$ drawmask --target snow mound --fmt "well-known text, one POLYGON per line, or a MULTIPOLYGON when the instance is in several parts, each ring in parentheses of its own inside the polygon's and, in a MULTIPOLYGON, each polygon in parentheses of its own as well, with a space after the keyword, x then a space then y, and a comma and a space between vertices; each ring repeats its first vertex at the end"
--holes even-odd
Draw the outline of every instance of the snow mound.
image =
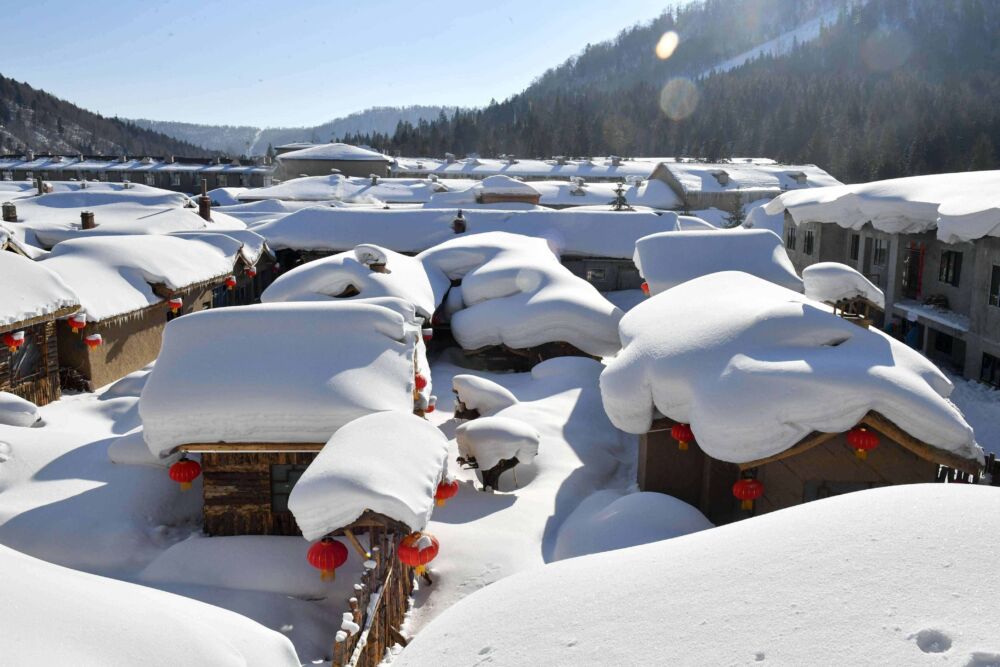
POLYGON ((613 490, 598 491, 584 500, 564 522, 559 531, 552 558, 558 560, 624 548, 677 537, 714 527, 712 523, 697 509, 678 499, 665 494, 649 492, 639 492, 623 495, 613 490))
POLYGON ((142 465, 168 468, 180 455, 169 456, 165 458, 152 455, 145 441, 142 429, 137 428, 113 440, 108 446, 108 457, 113 463, 121 465, 142 465))
POLYGON ((35 404, 12 393, 0 391, 0 425, 5 425, 19 427, 29 427, 35 424, 41 417, 35 404))
POLYGON ((822 262, 806 267, 802 272, 805 296, 814 300, 830 303, 858 298, 862 298, 884 309, 884 293, 863 275, 851 267, 840 263, 832 262, 822 262))
POLYGON ((475 410, 482 416, 489 416, 518 403, 518 400, 511 391, 497 383, 485 378, 469 374, 461 374, 453 377, 452 384, 453 391, 457 394, 457 399, 463 403, 467 409, 475 410))
POLYGON ((750 229, 766 229, 772 231, 783 239, 784 233, 784 214, 780 212, 773 214, 768 214, 764 207, 772 200, 769 198, 763 198, 745 205, 745 219, 742 227, 750 229))
POLYGON ((326 442, 339 427, 366 414, 386 410, 412 413, 413 362, 416 337, 400 314, 382 306, 349 303, 327 304, 293 303, 259 305, 203 311, 172 320, 165 329, 161 354, 144 387, 139 404, 147 444, 154 455, 164 457, 180 444, 222 442, 326 442))
POLYGON ((435 268, 452 280, 461 280, 461 297, 465 308, 452 315, 451 324, 456 341, 467 351, 501 344, 516 349, 531 348, 548 342, 566 342, 589 354, 600 356, 614 354, 618 349, 616 328, 622 312, 609 302, 591 285, 561 265, 544 240, 499 232, 493 232, 456 238, 417 255, 428 269, 435 268))
POLYGON ((349 251, 301 265, 277 278, 261 295, 262 302, 301 301, 320 301, 377 297, 397 297, 413 304, 421 317, 429 320, 437 307, 436 294, 443 294, 449 286, 448 278, 432 267, 426 267, 418 260, 375 245, 363 245, 349 251), (387 272, 376 272, 369 267, 375 261, 379 261, 386 266, 387 272))
POLYGON ((315 540, 356 520, 366 511, 372 511, 401 522, 414 531, 424 529, 434 507, 434 494, 445 469, 448 443, 442 432, 428 422, 411 414, 380 412, 357 419, 338 429, 292 489, 288 504, 306 540, 315 540))
POLYGON ((743 464, 785 451, 811 432, 845 432, 857 424, 868 411, 876 411, 919 440, 969 459, 982 460, 982 453, 960 411, 948 399, 953 385, 935 366, 916 351, 878 331, 860 327, 832 314, 827 306, 749 274, 723 271, 696 279, 662 293, 631 310, 621 321, 622 352, 608 364, 600 379, 603 402, 611 421, 622 430, 635 434, 647 432, 657 411, 675 421, 690 423, 700 447, 713 458, 743 464))
POLYGON ((277 161, 312 160, 351 161, 376 161, 391 162, 390 158, 375 151, 360 147, 343 143, 332 143, 320 144, 282 154, 277 157, 277 161))
POLYGON ((750 664, 763 661, 784 665, 903 665, 934 664, 987 665, 1000 661, 1000 607, 992 603, 1000 593, 1000 579, 983 576, 995 563, 995 538, 1000 528, 1000 496, 995 489, 965 484, 929 484, 890 487, 841 495, 672 540, 559 562, 503 579, 461 600, 424 628, 393 663, 395 667, 478 664, 487 656, 492 667, 542 665, 750 664), (976 516, 980 524, 973 532, 954 518, 976 516))
POLYGON ((511 177, 504 175, 493 175, 485 178, 476 186, 472 189, 483 194, 497 194, 510 195, 533 196, 539 195, 539 192, 529 184, 511 177))
POLYGON ((789 192, 778 197, 765 207, 767 214, 789 213, 796 224, 807 222, 835 223, 845 228, 859 229, 870 222, 875 229, 888 233, 922 233, 936 228, 938 239, 946 243, 970 241, 987 236, 1000 236, 1000 171, 979 171, 918 176, 789 192))
POLYGON ((4 628, 3 662, 13 665, 78 664, 126 667, 134 665, 169 666, 191 664, 194 658, 198 664, 239 667, 273 667, 281 665, 297 667, 300 663, 289 639, 243 616, 178 595, 60 567, 0 546, 0 579, 4 593, 4 604, 0 606, 0 627, 4 628))
POLYGON ((64 308, 77 306, 79 301, 76 295, 61 277, 39 263, 11 252, 0 251, 0 323, 0 328, 34 318, 52 314, 64 308))
POLYGON ((778 236, 768 230, 751 230, 739 228, 723 231, 689 231, 661 233, 638 239, 633 260, 649 286, 650 294, 655 295, 694 278, 722 271, 740 271, 751 274, 786 288, 801 292, 802 284, 778 236))
POLYGON ((457 427, 456 438, 459 454, 465 458, 475 458, 479 468, 485 470, 493 468, 502 460, 516 457, 521 464, 531 463, 538 453, 538 449, 541 436, 535 428, 520 420, 502 416, 489 416, 466 422, 457 427))

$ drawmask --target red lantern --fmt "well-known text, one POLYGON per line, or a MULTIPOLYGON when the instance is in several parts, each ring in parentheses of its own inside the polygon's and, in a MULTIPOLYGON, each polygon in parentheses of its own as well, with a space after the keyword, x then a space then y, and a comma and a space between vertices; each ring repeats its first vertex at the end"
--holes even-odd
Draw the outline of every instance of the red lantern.
POLYGON ((201 465, 196 461, 186 458, 182 458, 170 466, 169 471, 169 475, 172 480, 179 483, 182 491, 186 491, 190 489, 193 481, 201 474, 201 465))
POLYGON ((650 289, 648 283, 644 281, 641 285, 641 290, 646 297, 650 296, 650 289))
POLYGON ((860 460, 866 460, 868 451, 875 449, 879 445, 880 439, 878 434, 863 427, 859 426, 850 430, 847 435, 847 440, 849 445, 855 452, 856 457, 860 460))
POLYGON ((251 278, 252 278, 256 277, 257 273, 257 271, 255 267, 251 266, 246 269, 246 275, 251 278))
POLYGON ((763 483, 755 479, 749 478, 744 478, 739 480, 733 485, 732 490, 734 496, 741 501, 741 509, 746 510, 753 510, 753 502, 763 496, 764 492, 764 487, 763 483))
POLYGON ((424 411, 426 413, 433 413, 436 409, 436 396, 431 396, 428 401, 428 404, 424 411))
POLYGON ((17 332, 8 332, 3 335, 3 343, 7 346, 8 350, 11 354, 15 353, 24 343, 25 339, 25 331, 19 331, 17 332))
POLYGON ((431 341, 433 337, 433 328, 423 328, 422 333, 423 341, 426 343, 431 341))
POLYGON ((88 335, 84 338, 84 342, 88 348, 95 349, 101 345, 102 345, 103 341, 101 334, 96 333, 88 335))
POLYGON ((348 550, 343 544, 329 537, 324 538, 310 546, 307 555, 308 562, 313 567, 320 570, 322 581, 331 581, 335 579, 335 570, 346 562, 348 555, 348 550))
POLYGON ((687 451, 689 447, 689 443, 694 440, 693 432, 689 424, 683 423, 675 423, 671 430, 671 434, 674 439, 678 441, 678 448, 682 451, 687 451))
POLYGON ((427 380, 422 374, 418 373, 415 376, 415 386, 418 391, 423 390, 427 385, 427 380))
POLYGON ((85 313, 78 313, 68 317, 68 323, 73 333, 77 333, 86 326, 87 319, 85 313))
POLYGON ((228 289, 231 290, 235 288, 237 284, 236 278, 232 274, 225 279, 225 284, 228 289))
POLYGON ((183 305, 183 299, 179 297, 176 297, 169 299, 167 303, 169 308, 172 313, 176 314, 180 309, 183 305))
POLYGON ((406 536, 399 545, 398 554, 399 560, 406 565, 415 568, 417 574, 423 574, 426 570, 426 565, 432 561, 438 554, 439 544, 436 538, 430 534, 417 531, 406 536))
POLYGON ((459 484, 457 480, 449 480, 451 481, 442 480, 438 485, 435 494, 435 504, 439 506, 444 506, 448 500, 456 495, 459 489, 459 484))

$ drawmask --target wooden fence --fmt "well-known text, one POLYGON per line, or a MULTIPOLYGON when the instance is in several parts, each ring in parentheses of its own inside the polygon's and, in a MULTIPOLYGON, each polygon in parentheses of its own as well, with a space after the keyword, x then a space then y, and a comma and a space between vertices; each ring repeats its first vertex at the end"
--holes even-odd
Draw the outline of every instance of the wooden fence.
POLYGON ((994 486, 1000 486, 1000 463, 997 459, 996 454, 987 454, 985 464, 980 472, 976 474, 972 474, 945 466, 939 466, 938 473, 935 481, 941 483, 959 483, 986 484, 994 486))

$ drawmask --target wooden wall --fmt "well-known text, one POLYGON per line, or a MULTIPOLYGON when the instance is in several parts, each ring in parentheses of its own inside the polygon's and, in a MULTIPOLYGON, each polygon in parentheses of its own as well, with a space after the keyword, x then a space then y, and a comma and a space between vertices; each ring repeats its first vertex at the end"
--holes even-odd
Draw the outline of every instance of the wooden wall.
POLYGON ((206 533, 215 536, 248 535, 301 535, 300 531, 291 513, 287 511, 273 512, 271 504, 271 465, 307 465, 313 461, 317 453, 294 452, 290 453, 205 453, 201 455, 204 501, 204 528, 206 533))
POLYGON ((14 327, 12 331, 24 330, 25 334, 25 343, 18 352, 10 353, 4 345, 0 344, 0 390, 13 393, 38 405, 44 405, 59 399, 60 391, 58 356, 55 321, 49 321, 18 329, 14 327))

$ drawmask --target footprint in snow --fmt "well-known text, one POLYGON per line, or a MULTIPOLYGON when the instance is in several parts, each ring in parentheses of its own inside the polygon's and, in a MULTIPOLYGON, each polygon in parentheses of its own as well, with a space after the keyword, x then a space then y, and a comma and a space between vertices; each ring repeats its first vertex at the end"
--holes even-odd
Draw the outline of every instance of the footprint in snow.
POLYGON ((965 667, 1000 667, 1000 654, 981 652, 974 652, 965 667))
POLYGON ((11 458, 11 453, 12 449, 10 445, 6 442, 0 441, 0 463, 5 462, 11 458))
POLYGON ((914 639, 921 650, 926 653, 942 653, 949 650, 952 644, 952 640, 948 635, 941 631, 932 629, 924 629, 909 638, 914 639))

